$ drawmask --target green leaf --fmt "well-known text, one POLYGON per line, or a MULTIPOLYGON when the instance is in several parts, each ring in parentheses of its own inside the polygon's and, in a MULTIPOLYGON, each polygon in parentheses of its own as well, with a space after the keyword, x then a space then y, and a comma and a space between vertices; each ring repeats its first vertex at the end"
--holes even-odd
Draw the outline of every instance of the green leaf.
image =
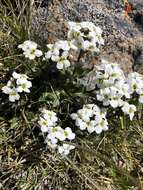
POLYGON ((11 128, 16 128, 18 125, 18 121, 17 117, 13 117, 10 121, 10 124, 11 128))

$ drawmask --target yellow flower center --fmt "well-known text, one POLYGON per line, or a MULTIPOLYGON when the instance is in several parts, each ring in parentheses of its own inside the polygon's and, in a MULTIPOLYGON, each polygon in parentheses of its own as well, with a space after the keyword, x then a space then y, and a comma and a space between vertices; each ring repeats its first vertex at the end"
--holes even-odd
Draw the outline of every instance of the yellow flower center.
POLYGON ((31 54, 34 54, 36 50, 35 49, 31 49, 31 54))

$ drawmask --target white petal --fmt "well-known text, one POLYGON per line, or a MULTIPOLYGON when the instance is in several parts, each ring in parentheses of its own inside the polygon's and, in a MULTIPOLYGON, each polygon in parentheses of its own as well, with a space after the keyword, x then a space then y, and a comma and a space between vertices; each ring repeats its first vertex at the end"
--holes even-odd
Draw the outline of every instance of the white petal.
POLYGON ((28 88, 23 90, 25 91, 23 92, 30 93, 30 91, 28 88))
POLYGON ((76 120, 78 117, 79 116, 75 113, 73 113, 70 115, 73 120, 76 120))
POLYGON ((95 131, 95 127, 93 126, 89 126, 88 125, 87 130, 89 133, 93 133, 95 131))
POLYGON ((9 101, 11 102, 15 102, 15 100, 16 100, 14 96, 9 96, 9 101))
POLYGON ((108 129, 108 126, 104 126, 103 129, 105 131, 109 130, 108 129))
POLYGON ((41 130, 44 134, 44 132, 48 132, 48 127, 46 126, 41 126, 41 130))
POLYGON ((63 63, 65 68, 69 67, 70 65, 70 61, 69 60, 65 60, 64 63, 63 63))
POLYGON ((110 104, 113 108, 117 108, 118 106, 118 100, 112 100, 111 99, 110 104))
POLYGON ((134 114, 135 113, 131 113, 129 116, 131 121, 133 120, 134 114))
POLYGON ((55 44, 47 44, 48 49, 52 49, 54 45, 55 44))
POLYGON ((46 59, 50 59, 52 55, 52 53, 50 51, 45 53, 45 57, 46 59))
POLYGON ((143 95, 140 95, 139 100, 140 103, 143 103, 143 95))
POLYGON ((30 60, 34 60, 36 56, 34 55, 36 54, 32 54, 28 55, 28 57, 30 60))
POLYGON ((17 91, 21 93, 22 91, 23 93, 23 89, 22 86, 18 86, 17 89, 17 91))
POLYGON ((52 61, 57 62, 59 61, 60 57, 57 55, 52 55, 51 58, 52 61))
POLYGON ((61 146, 58 147, 58 152, 61 154, 63 154, 64 150, 65 149, 61 146))
POLYGON ((68 139, 71 140, 75 139, 75 133, 70 133, 72 134, 68 135, 68 139))
POLYGON ((95 131, 98 135, 99 134, 102 132, 102 127, 98 126, 96 128, 95 126, 95 131))
POLYGON ((88 125, 84 122, 80 122, 82 123, 79 123, 79 126, 81 130, 85 130, 87 126, 88 125))
POLYGON ((22 76, 21 75, 15 72, 14 71, 12 75, 14 79, 18 79, 22 76))
POLYGON ((10 94, 12 90, 12 89, 6 86, 2 87, 2 89, 3 93, 8 94, 10 94))
POLYGON ((59 62, 57 64, 57 69, 61 70, 62 68, 63 70, 63 63, 59 62))
POLYGON ((36 56, 39 57, 43 55, 42 51, 40 50, 36 50, 35 53, 36 56))

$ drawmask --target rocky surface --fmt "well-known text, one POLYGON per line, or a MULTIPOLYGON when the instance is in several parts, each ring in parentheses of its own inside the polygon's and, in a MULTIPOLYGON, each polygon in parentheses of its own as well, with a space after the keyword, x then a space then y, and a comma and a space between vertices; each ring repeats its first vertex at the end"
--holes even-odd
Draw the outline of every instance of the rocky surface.
POLYGON ((41 27, 41 33, 37 35, 39 35, 48 43, 52 43, 59 39, 66 39, 66 21, 91 21, 102 28, 104 32, 105 45, 102 49, 99 55, 93 55, 86 58, 86 62, 84 59, 80 60, 83 64, 90 65, 97 64, 102 57, 111 61, 116 61, 121 64, 121 65, 127 73, 132 69, 136 70, 143 73, 143 0, 130 0, 131 9, 128 15, 125 14, 126 7, 128 4, 124 4, 122 0, 59 0, 44 0, 41 4, 36 12, 35 11, 34 23, 36 23, 36 28, 41 27))

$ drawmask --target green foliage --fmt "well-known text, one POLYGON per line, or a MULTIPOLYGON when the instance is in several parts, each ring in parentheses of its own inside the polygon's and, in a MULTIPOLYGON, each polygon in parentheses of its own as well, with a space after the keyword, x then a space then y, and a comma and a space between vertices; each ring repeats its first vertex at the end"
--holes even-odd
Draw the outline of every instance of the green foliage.
POLYGON ((4 24, 3 27, 3 28, 5 31, 9 31, 14 38, 19 41, 22 41, 30 37, 31 18, 32 10, 32 1, 30 0, 22 1, 16 0, 12 1, 8 0, 5 0, 0 2, 0 21, 1 25, 4 24))

